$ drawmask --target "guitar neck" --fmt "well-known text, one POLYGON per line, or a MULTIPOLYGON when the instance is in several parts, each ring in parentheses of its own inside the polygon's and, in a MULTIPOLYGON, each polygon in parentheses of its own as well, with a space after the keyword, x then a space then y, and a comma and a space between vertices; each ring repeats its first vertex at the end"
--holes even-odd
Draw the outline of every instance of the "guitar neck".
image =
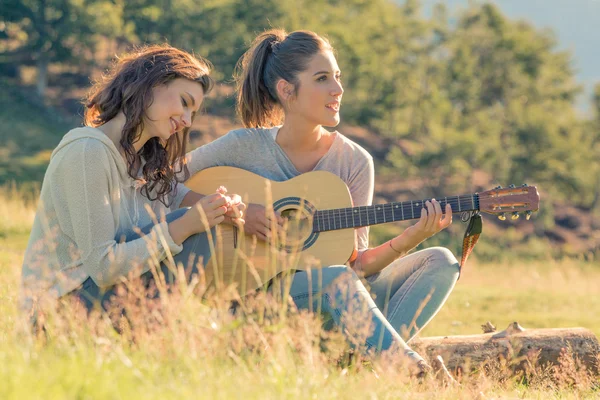
MULTIPOLYGON (((420 218, 421 211, 426 201, 431 199, 413 201, 397 202, 367 206, 362 206, 336 209, 320 210, 315 212, 313 218, 313 231, 319 232, 361 227, 385 223, 402 221, 420 218)), ((444 213, 446 204, 450 204, 454 213, 479 210, 479 194, 474 194, 446 197, 443 199, 437 199, 444 213)))

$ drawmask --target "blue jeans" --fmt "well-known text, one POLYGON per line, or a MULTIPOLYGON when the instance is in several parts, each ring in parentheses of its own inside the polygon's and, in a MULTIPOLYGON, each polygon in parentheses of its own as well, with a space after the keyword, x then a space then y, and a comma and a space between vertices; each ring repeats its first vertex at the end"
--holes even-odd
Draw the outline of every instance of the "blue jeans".
MULTIPOLYGON (((343 314, 359 308, 367 309, 374 330, 366 340, 366 350, 384 351, 396 344, 411 358, 416 361, 422 360, 406 343, 435 316, 446 300, 458 279, 459 272, 457 260, 449 250, 441 247, 434 247, 411 254, 395 261, 381 271, 366 278, 371 293, 366 288, 355 273, 348 267, 341 265, 314 270, 297 272, 293 277, 289 293, 298 308, 320 312, 326 320, 325 325, 331 320, 338 326, 344 326, 343 314)), ((353 332, 346 332, 352 336, 353 332)))
POLYGON ((340 265, 317 269, 296 272, 293 276, 289 290, 289 294, 298 308, 318 312, 325 318, 325 326, 331 326, 330 321, 339 326, 352 344, 357 332, 365 322, 370 322, 371 333, 366 339, 363 350, 367 353, 370 349, 379 352, 390 349, 394 345, 415 362, 422 360, 420 356, 410 348, 382 313, 362 282, 352 269, 344 265, 340 265), (355 315, 367 315, 367 320, 362 323, 351 321, 355 315))
POLYGON ((429 323, 441 308, 452 291, 459 276, 459 264, 450 250, 442 247, 432 247, 411 254, 398 259, 381 271, 366 278, 372 296, 377 305, 394 328, 408 342, 425 326, 429 323))
MULTIPOLYGON (((183 242, 183 250, 174 257, 175 264, 180 264, 191 267, 186 269, 186 275, 188 279, 194 274, 198 273, 197 265, 201 257, 205 265, 210 258, 211 254, 208 236, 206 231, 189 237, 183 242)), ((116 287, 102 288, 98 287, 89 276, 83 283, 81 287, 69 293, 69 296, 74 296, 80 299, 89 311, 98 304, 106 310, 107 302, 115 295, 116 287)), ((161 264, 161 271, 164 276, 167 283, 172 283, 176 280, 172 270, 163 261, 161 264)), ((189 209, 185 208, 181 208, 166 215, 166 221, 169 223, 181 217, 189 209)), ((151 271, 147 271, 140 277, 144 285, 148 287, 154 278, 151 271)), ((124 235, 125 242, 137 239, 141 236, 133 230, 124 235)), ((145 234, 149 233, 155 224, 152 223, 140 229, 141 233, 145 234)), ((214 227, 212 233, 213 241, 216 237, 214 227)), ((122 234, 117 240, 123 240, 122 234)))

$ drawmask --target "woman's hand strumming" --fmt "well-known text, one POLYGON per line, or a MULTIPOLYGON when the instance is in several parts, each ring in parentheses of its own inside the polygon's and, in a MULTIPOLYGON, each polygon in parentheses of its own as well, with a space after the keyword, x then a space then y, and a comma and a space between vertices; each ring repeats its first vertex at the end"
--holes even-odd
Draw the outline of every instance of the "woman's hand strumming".
POLYGON ((282 227, 284 223, 284 218, 277 213, 269 215, 267 215, 267 211, 264 206, 257 204, 249 204, 246 212, 244 229, 246 234, 256 235, 259 240, 266 241, 271 237, 271 230, 273 218, 275 218, 275 222, 277 226, 282 227))

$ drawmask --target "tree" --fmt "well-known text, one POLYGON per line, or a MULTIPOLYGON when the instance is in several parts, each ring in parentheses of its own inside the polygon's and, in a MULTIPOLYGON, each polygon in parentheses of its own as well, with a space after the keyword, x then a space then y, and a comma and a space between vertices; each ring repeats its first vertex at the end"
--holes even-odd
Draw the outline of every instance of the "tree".
POLYGON ((44 98, 48 80, 48 67, 53 62, 82 64, 93 57, 94 47, 100 37, 111 38, 130 33, 131 27, 123 22, 123 0, 1 0, 0 15, 7 25, 5 31, 8 38, 0 56, 0 64, 35 65, 37 69, 37 93, 44 98))
POLYGON ((137 37, 143 42, 159 43, 166 42, 197 54, 209 59, 215 67, 214 75, 217 79, 230 80, 236 62, 243 53, 255 34, 270 26, 279 26, 282 13, 281 10, 285 3, 272 0, 209 0, 200 2, 191 0, 133 0, 127 2, 125 9, 125 18, 134 24, 137 37))
MULTIPOLYGON (((557 42, 549 32, 538 31, 525 22, 508 20, 493 4, 470 7, 460 15, 454 27, 438 18, 433 24, 434 33, 419 34, 425 44, 412 50, 405 59, 415 60, 410 70, 400 62, 394 64, 396 78, 402 85, 391 83, 387 87, 402 95, 403 103, 382 103, 390 106, 377 119, 383 120, 403 109, 413 111, 399 118, 405 128, 387 131, 415 142, 411 162, 418 166, 411 171, 420 176, 434 176, 434 187, 446 191, 448 182, 454 189, 468 189, 470 170, 483 169, 500 182, 537 182, 557 199, 567 199, 578 204, 589 202, 590 177, 585 164, 593 161, 589 138, 575 112, 574 101, 580 89, 574 82, 569 53, 554 50, 557 42), (398 74, 403 68, 407 71, 403 76, 398 74), (406 87, 417 88, 412 93, 406 87)), ((387 156, 392 165, 403 164, 402 153, 397 150, 387 156)), ((385 97, 386 90, 378 94, 385 97)))
POLYGON ((592 110, 593 114, 592 119, 587 126, 591 140, 591 146, 595 162, 591 164, 595 177, 593 184, 593 195, 590 207, 592 210, 597 211, 600 209, 600 165, 598 165, 598 161, 600 158, 600 83, 597 83, 594 88, 594 92, 592 98, 592 110))

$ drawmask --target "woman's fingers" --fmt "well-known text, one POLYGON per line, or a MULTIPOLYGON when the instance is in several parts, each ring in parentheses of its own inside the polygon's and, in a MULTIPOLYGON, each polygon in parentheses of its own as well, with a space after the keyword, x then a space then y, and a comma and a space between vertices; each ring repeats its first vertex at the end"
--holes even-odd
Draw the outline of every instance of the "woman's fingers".
MULTIPOLYGON (((272 231, 273 225, 273 219, 267 218, 264 222, 261 232, 264 236, 266 240, 270 240, 274 234, 273 229, 272 231)), ((275 232, 278 232, 279 229, 283 228, 283 223, 284 219, 280 217, 277 217, 275 221, 276 225, 275 226, 275 232)))
POLYGON ((440 203, 437 200, 433 199, 432 200, 436 216, 436 221, 440 221, 443 215, 440 203))
POLYGON ((264 235, 266 234, 258 233, 258 232, 256 233, 257 239, 258 239, 264 242, 267 242, 268 240, 267 236, 264 235))
POLYGON ((234 218, 242 218, 244 215, 244 210, 239 208, 239 207, 234 205, 234 206, 229 207, 228 206, 226 215, 229 217, 234 218))
POLYGON ((244 226, 246 222, 245 219, 244 219, 240 217, 231 217, 226 214, 225 213, 225 217, 224 222, 230 225, 240 227, 244 226))
POLYGON ((246 204, 242 202, 241 197, 238 195, 234 195, 232 198, 232 206, 236 207, 235 208, 242 213, 246 212, 247 206, 246 204))
POLYGON ((254 233, 257 237, 257 239, 261 240, 266 242, 268 240, 267 233, 268 231, 263 229, 259 229, 254 233))
POLYGON ((426 200, 421 211, 421 215, 418 224, 421 228, 428 236, 432 235, 449 226, 452 221, 452 214, 451 207, 448 203, 445 208, 446 214, 445 216, 440 204, 436 199, 426 200))
POLYGON ((219 193, 215 193, 204 197, 197 203, 204 211, 206 213, 210 212, 210 211, 218 208, 224 206, 226 207, 227 203, 227 199, 223 195, 219 193))
POLYGON ((269 214, 270 213, 265 212, 264 219, 263 223, 270 229, 271 225, 273 221, 274 220, 276 224, 282 227, 285 221, 285 219, 277 212, 275 211, 269 214))
POLYGON ((205 213, 211 227, 219 223, 223 222, 227 210, 227 206, 221 206, 209 211, 206 211, 205 209, 205 213))
POLYGON ((205 201, 200 201, 200 205, 206 214, 214 212, 218 210, 223 210, 223 214, 227 212, 227 203, 226 199, 222 198, 216 198, 212 199, 208 199, 205 201))
POLYGON ((426 232, 430 232, 435 229, 434 228, 436 221, 435 209, 433 204, 432 202, 428 200, 425 204, 426 204, 427 212, 427 221, 425 226, 426 232))
POLYGON ((246 206, 242 201, 240 196, 236 194, 232 194, 230 198, 229 206, 228 211, 228 216, 236 218, 242 218, 246 209, 246 206))
POLYGON ((208 204, 218 200, 225 200, 226 195, 225 197, 223 194, 219 193, 213 193, 202 198, 200 201, 205 203, 208 204))
POLYGON ((421 214, 419 220, 416 225, 420 226, 423 230, 424 229, 426 228, 427 220, 427 210, 424 206, 421 210, 421 214))
POLYGON ((420 240, 424 240, 434 235, 449 226, 452 221, 452 209, 450 205, 446 203, 445 212, 445 216, 440 204, 435 198, 424 202, 419 220, 412 228, 413 228, 412 232, 415 232, 420 240))
POLYGON ((273 223, 275 223, 275 225, 279 227, 283 227, 285 222, 284 218, 277 214, 273 217, 272 215, 271 217, 267 216, 264 221, 265 226, 269 229, 271 229, 273 223))
POLYGON ((446 204, 445 210, 445 214, 442 219, 441 222, 442 229, 444 229, 449 226, 452 222, 452 209, 450 204, 446 204))

